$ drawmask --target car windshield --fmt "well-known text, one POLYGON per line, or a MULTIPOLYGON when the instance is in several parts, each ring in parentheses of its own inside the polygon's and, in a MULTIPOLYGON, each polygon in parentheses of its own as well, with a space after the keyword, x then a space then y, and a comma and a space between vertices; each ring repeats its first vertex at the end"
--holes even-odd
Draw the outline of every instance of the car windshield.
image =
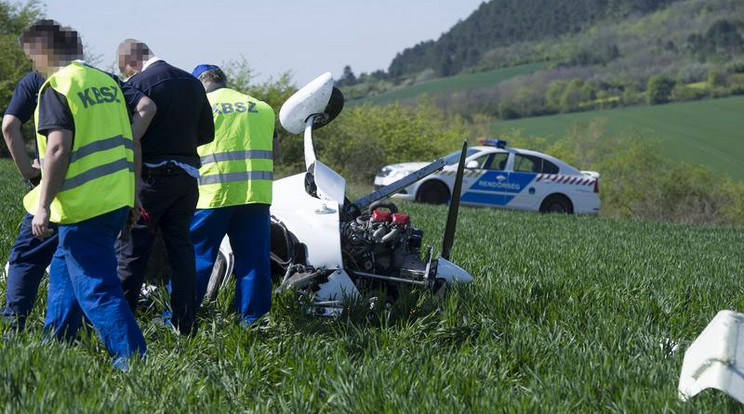
MULTIPOLYGON (((460 150, 453 152, 443 157, 445 159, 446 165, 453 165, 459 162, 459 161, 461 150, 460 150)), ((468 157, 478 152, 479 150, 472 148, 468 148, 466 152, 466 157, 468 157)))

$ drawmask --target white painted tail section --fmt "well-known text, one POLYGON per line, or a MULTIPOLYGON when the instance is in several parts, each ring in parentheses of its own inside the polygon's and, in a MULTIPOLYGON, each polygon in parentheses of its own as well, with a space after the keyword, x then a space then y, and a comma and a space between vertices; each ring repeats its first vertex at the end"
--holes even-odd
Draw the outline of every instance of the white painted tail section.
POLYGON ((686 400, 696 395, 704 389, 714 388, 722 391, 744 404, 744 314, 723 310, 718 313, 693 343, 685 353, 678 390, 681 399, 686 400))

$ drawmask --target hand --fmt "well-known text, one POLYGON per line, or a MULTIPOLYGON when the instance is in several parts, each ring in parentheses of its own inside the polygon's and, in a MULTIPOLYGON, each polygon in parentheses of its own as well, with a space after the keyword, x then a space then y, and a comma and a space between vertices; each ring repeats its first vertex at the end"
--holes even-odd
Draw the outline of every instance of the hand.
POLYGON ((41 175, 41 166, 38 158, 35 158, 32 163, 30 168, 26 173, 27 176, 23 177, 25 178, 32 181, 38 181, 41 175))
POLYGON ((31 173, 31 177, 27 177, 27 181, 34 187, 38 186, 40 184, 41 178, 41 171, 40 169, 36 167, 32 167, 31 173))
POLYGON ((138 222, 142 214, 142 206, 141 201, 140 201, 138 196, 135 196, 134 204, 134 208, 130 209, 129 220, 129 224, 132 226, 138 222))
POLYGON ((37 239, 42 240, 51 236, 54 234, 54 230, 49 227, 49 219, 50 213, 48 207, 40 207, 34 216, 32 222, 32 231, 34 235, 37 239))
POLYGON ((41 176, 41 167, 38 161, 38 159, 34 159, 33 163, 28 168, 24 168, 21 173, 23 177, 26 181, 31 183, 35 186, 39 184, 41 176))

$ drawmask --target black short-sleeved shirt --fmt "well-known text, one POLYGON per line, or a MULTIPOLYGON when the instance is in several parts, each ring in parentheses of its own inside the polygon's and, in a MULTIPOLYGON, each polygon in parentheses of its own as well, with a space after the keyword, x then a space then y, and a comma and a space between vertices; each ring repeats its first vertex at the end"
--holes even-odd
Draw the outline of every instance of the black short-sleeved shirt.
POLYGON ((32 118, 34 113, 37 102, 38 93, 45 80, 41 74, 35 71, 31 71, 20 80, 16 86, 9 105, 6 109, 5 115, 11 115, 17 117, 23 124, 32 118))
MULTIPOLYGON (((65 96, 59 93, 49 86, 41 94, 39 105, 39 121, 37 126, 37 130, 40 134, 45 135, 52 129, 65 129, 75 131, 74 121, 65 96)), ((121 89, 124 96, 129 116, 135 111, 137 105, 144 94, 133 87, 122 82, 114 74, 106 73, 115 80, 121 89)))

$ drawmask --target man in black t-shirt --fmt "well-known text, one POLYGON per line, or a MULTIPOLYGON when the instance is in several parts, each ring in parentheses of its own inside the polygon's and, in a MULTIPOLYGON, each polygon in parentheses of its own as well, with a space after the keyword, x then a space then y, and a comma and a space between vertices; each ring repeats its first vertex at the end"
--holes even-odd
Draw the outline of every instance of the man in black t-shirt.
MULTIPOLYGON (((20 227, 19 233, 10 251, 8 260, 6 300, 1 319, 15 329, 24 330, 26 319, 31 312, 42 276, 49 265, 58 244, 58 238, 55 225, 50 226, 56 231, 51 237, 41 240, 34 237, 31 226, 33 216, 26 212, 20 227)), ((32 118, 36 106, 38 93, 45 80, 39 72, 31 71, 17 84, 10 103, 4 114, 2 125, 3 136, 18 170, 30 189, 39 184, 40 170, 37 161, 32 162, 27 153, 20 126, 32 118)))
POLYGON ((169 322, 185 335, 195 333, 196 291, 195 253, 190 238, 190 224, 199 197, 197 180, 199 176, 200 159, 196 148, 214 140, 214 126, 211 106, 200 82, 189 73, 174 67, 153 54, 144 42, 128 39, 121 44, 118 51, 120 71, 129 77, 127 83, 141 91, 156 103, 158 111, 141 141, 143 166, 139 195, 146 214, 133 228, 128 242, 118 242, 119 276, 127 299, 134 311, 138 301, 156 231, 162 235, 171 268, 170 286, 172 318, 169 322))

